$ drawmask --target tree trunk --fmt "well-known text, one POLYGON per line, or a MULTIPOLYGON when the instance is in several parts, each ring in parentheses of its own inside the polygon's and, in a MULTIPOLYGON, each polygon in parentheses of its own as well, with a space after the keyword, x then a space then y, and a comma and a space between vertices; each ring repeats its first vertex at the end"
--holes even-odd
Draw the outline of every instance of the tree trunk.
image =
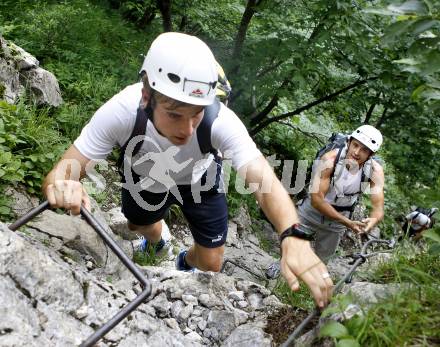
POLYGON ((278 89, 277 93, 274 95, 269 103, 261 112, 254 116, 251 116, 250 125, 254 126, 264 119, 277 105, 279 100, 278 91, 282 89, 287 85, 289 80, 285 79, 282 84, 278 89))
POLYGON ((238 73, 240 65, 240 58, 248 27, 253 16, 256 12, 257 8, 264 0, 248 0, 247 5, 242 17, 236 37, 232 57, 232 61, 234 62, 234 66, 230 71, 234 74, 238 73))
POLYGON ((363 124, 369 124, 371 117, 375 107, 377 104, 379 100, 380 94, 381 96, 381 91, 377 92, 375 100, 370 106, 366 114, 363 124))
POLYGON ((185 15, 183 15, 180 22, 179 28, 179 32, 184 32, 186 27, 187 21, 187 16, 185 15))
POLYGON ((156 4, 160 11, 162 16, 163 26, 163 31, 166 32, 172 31, 171 10, 171 0, 156 0, 156 4))
POLYGON ((376 105, 376 104, 374 101, 370 106, 366 114, 363 124, 369 124, 370 119, 374 109, 376 105))
POLYGON ((388 112, 388 107, 386 106, 383 111, 381 117, 379 119, 376 123, 375 127, 379 129, 383 123, 386 118, 387 110, 388 112))

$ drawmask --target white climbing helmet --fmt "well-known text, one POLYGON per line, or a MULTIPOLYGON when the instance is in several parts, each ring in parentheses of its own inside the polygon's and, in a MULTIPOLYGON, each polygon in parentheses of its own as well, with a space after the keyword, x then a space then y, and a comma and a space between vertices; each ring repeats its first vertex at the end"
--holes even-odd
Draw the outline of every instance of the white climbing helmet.
POLYGON ((172 32, 168 32, 160 35, 152 42, 139 74, 146 72, 148 77, 149 84, 151 88, 173 99, 195 105, 210 105, 215 101, 218 75, 215 58, 207 45, 202 41, 196 37, 181 33, 172 32))
POLYGON ((377 152, 382 144, 383 143, 383 139, 382 135, 380 131, 374 127, 370 125, 363 125, 354 130, 350 137, 359 141, 367 147, 373 152, 377 152))

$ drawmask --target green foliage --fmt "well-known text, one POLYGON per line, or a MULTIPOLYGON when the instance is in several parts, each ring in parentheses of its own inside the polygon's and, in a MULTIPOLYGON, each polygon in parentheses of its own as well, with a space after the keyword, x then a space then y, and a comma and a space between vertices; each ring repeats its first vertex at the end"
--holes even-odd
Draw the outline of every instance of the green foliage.
POLYGON ((394 261, 381 264, 372 276, 375 282, 384 283, 399 282, 412 283, 418 285, 424 283, 428 284, 437 279, 440 278, 440 259, 437 255, 428 253, 420 250, 410 242, 404 242, 396 251, 394 257, 394 261))
POLYGON ((167 258, 167 254, 165 253, 160 253, 162 252, 157 253, 154 246, 151 244, 149 244, 147 249, 145 252, 135 251, 133 257, 134 262, 142 266, 156 266, 158 265, 167 258))
POLYGON ((181 224, 185 224, 186 222, 186 220, 181 209, 176 205, 172 205, 169 210, 169 212, 166 218, 166 221, 168 225, 174 224, 176 223, 181 224))
MULTIPOLYGON (((385 176, 384 198, 385 200, 385 212, 384 219, 379 226, 384 237, 389 238, 394 236, 400 228, 396 220, 396 218, 406 214, 407 211, 410 211, 410 206, 413 202, 408 197, 406 191, 402 189, 398 183, 396 169, 391 165, 386 163, 383 165, 385 176)), ((362 200, 365 202, 369 201, 368 197, 366 197, 362 200)))
POLYGON ((429 252, 432 256, 439 258, 440 254, 440 229, 438 226, 434 229, 428 230, 423 232, 423 237, 429 241, 430 241, 429 252))
POLYGON ((0 84, 0 99, 3 99, 4 98, 5 90, 6 92, 6 88, 1 82, 0 84))
POLYGON ((256 202, 255 198, 253 194, 245 193, 244 192, 245 187, 243 179, 233 170, 229 167, 225 165, 224 170, 226 172, 225 177, 225 181, 228 186, 227 200, 229 217, 232 218, 236 216, 240 207, 244 205, 247 206, 247 209, 251 217, 255 218, 259 218, 260 210, 256 202), (237 191, 237 187, 239 188, 237 191))
POLYGON ((357 317, 349 321, 345 325, 351 330, 350 332, 362 346, 366 345, 371 346, 392 346, 413 344, 414 345, 430 345, 437 344, 440 338, 438 327, 440 323, 440 318, 437 311, 440 309, 438 298, 438 289, 433 285, 428 286, 412 287, 408 290, 404 290, 369 309, 364 317, 357 317))
MULTIPOLYGON (((393 283, 398 290, 383 301, 365 308, 362 313, 341 324, 334 322, 325 327, 320 335, 334 337, 338 344, 345 340, 351 340, 343 343, 357 343, 362 346, 432 345, 440 342, 440 334, 438 330, 440 319, 437 313, 440 308, 438 297, 438 290, 440 274, 440 266, 438 254, 433 254, 423 250, 412 243, 404 242, 397 250, 392 261, 380 265, 371 276, 370 280, 381 283, 393 283)), ((337 305, 335 309, 329 308, 322 314, 327 315, 336 312, 342 312, 346 306, 352 299, 346 296, 341 296, 343 305, 337 305)))
MULTIPOLYGON (((19 183, 25 185, 30 193, 39 194, 42 181, 44 177, 43 173, 48 171, 53 166, 56 159, 66 148, 66 141, 58 135, 56 122, 50 117, 47 109, 38 110, 21 104, 17 105, 10 105, 4 101, 0 101, 0 185, 2 192, 7 185, 11 185, 19 183)), ((4 197, 0 202, 0 215, 6 215, 9 213, 8 204, 4 197)))
POLYGON ((300 282, 300 288, 298 292, 293 292, 285 280, 281 275, 277 280, 276 284, 273 290, 273 293, 282 303, 306 310, 310 310, 314 308, 314 302, 309 290, 304 283, 300 282))
POLYGON ((65 103, 54 115, 59 123, 61 132, 73 140, 78 136, 81 129, 97 108, 123 87, 137 80, 137 73, 149 40, 147 35, 141 35, 115 12, 108 9, 105 5, 84 0, 58 2, 48 1, 36 2, 22 1, 3 1, 0 5, 0 24, 11 26, 5 37, 36 56, 44 68, 54 73, 59 82, 65 103))
POLYGON ((320 337, 326 336, 336 338, 344 338, 348 336, 350 336, 346 327, 340 323, 335 321, 330 321, 327 323, 321 328, 320 333, 320 337))
POLYGON ((385 30, 381 40, 383 45, 388 48, 398 50, 403 53, 401 58, 393 61, 403 73, 408 73, 417 82, 411 96, 414 101, 418 100, 432 102, 435 108, 440 107, 440 81, 438 72, 440 68, 440 6, 435 1, 434 3, 414 0, 390 5, 386 8, 378 9, 371 9, 367 12, 383 15, 390 16, 395 20, 385 30))
POLYGON ((332 298, 332 302, 330 306, 325 309, 322 313, 321 317, 328 317, 333 314, 335 313, 342 312, 348 307, 351 302, 352 304, 353 298, 349 295, 344 295, 338 294, 332 298))
MULTIPOLYGON (((0 3, 0 24, 4 36, 37 57, 41 66, 55 74, 59 82, 65 103, 59 109, 40 109, 21 105, 10 106, 2 102, 1 107, 0 147, 5 151, 1 153, 0 176, 0 185, 3 189, 6 184, 23 183, 30 193, 39 193, 43 177, 51 168, 62 152, 78 135, 95 110, 124 86, 133 83, 137 78, 137 73, 148 39, 147 35, 140 35, 128 24, 122 21, 119 15, 101 4, 81 0, 56 2, 52 1, 13 1, 5 0, 0 3)), ((8 199, 0 197, 0 214, 5 215, 10 211, 8 199)))

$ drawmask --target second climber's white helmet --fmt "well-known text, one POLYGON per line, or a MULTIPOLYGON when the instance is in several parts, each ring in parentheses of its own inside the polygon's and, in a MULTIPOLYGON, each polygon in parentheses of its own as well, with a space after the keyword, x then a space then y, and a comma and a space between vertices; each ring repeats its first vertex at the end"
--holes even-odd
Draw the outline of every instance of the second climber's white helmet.
POLYGON ((218 75, 215 58, 207 45, 202 41, 196 37, 181 33, 168 32, 160 35, 153 41, 141 68, 140 73, 146 72, 148 77, 149 84, 151 88, 173 99, 195 105, 210 105, 215 101, 218 75))
POLYGON ((382 144, 383 143, 383 139, 382 135, 380 131, 374 127, 370 125, 363 125, 354 130, 350 137, 359 141, 367 147, 373 152, 377 152, 382 144))

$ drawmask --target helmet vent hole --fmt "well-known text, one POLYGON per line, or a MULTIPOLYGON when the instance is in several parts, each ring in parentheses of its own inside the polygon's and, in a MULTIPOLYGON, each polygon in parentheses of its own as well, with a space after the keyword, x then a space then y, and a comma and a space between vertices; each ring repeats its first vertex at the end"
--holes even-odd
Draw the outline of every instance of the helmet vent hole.
POLYGON ((156 83, 154 82, 152 82, 152 84, 154 87, 156 83))
POLYGON ((174 83, 179 83, 181 79, 180 78, 178 75, 172 73, 168 73, 167 75, 170 80, 174 83))
POLYGON ((157 71, 162 72, 162 68, 158 68, 160 69, 157 71))
POLYGON ((376 142, 375 140, 371 140, 371 141, 374 145, 376 142))

